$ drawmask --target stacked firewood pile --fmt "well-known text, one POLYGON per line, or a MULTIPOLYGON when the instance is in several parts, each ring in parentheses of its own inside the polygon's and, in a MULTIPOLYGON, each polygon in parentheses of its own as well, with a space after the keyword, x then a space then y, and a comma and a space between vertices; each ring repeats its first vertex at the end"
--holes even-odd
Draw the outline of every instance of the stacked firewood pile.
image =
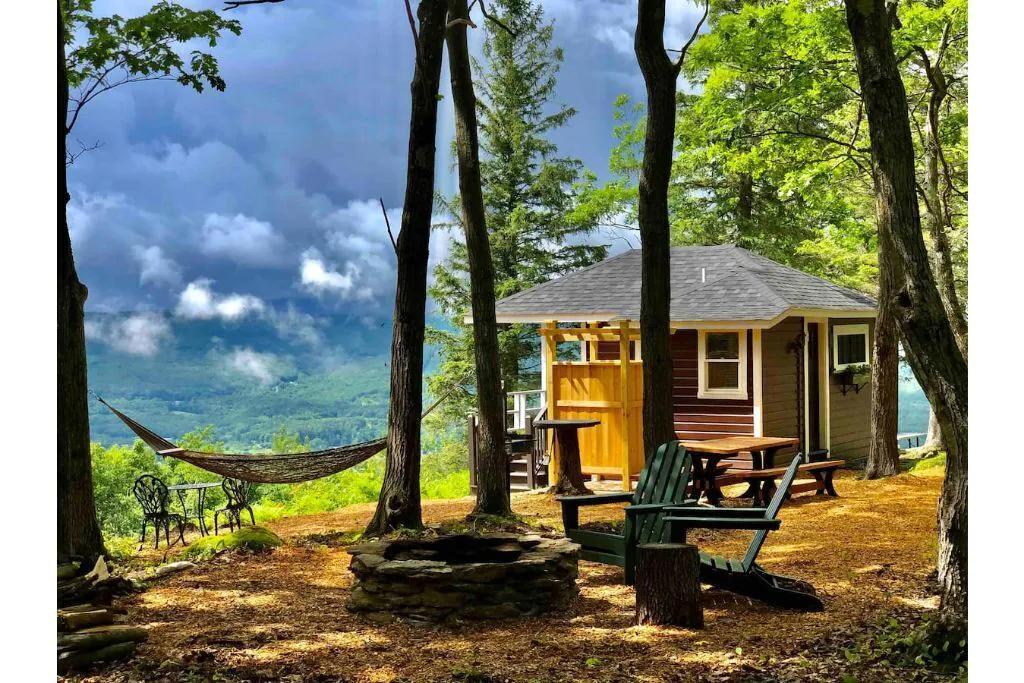
POLYGON ((114 623, 125 610, 113 607, 113 597, 133 591, 133 583, 123 578, 111 575, 104 559, 100 558, 92 570, 82 575, 78 563, 58 565, 57 576, 57 655, 58 673, 62 674, 71 669, 80 669, 94 662, 107 661, 130 656, 138 643, 147 638, 146 629, 114 623))

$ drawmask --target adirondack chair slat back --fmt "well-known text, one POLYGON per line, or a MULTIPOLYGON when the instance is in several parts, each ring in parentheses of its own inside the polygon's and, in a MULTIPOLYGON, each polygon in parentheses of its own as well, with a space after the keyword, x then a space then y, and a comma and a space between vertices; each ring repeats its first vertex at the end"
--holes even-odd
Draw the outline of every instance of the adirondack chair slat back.
MULTIPOLYGON (((654 455, 646 465, 640 476, 633 500, 633 504, 675 503, 683 504, 691 467, 690 457, 685 448, 677 440, 660 445, 654 455)), ((664 515, 642 515, 637 521, 637 528, 633 529, 627 519, 626 535, 636 539, 637 543, 660 542, 668 532, 662 520, 664 515)))
MULTIPOLYGON (((803 456, 798 453, 793 459, 783 476, 774 495, 766 509, 764 519, 775 519, 785 500, 787 494, 795 478, 799 466, 803 456)), ((749 571, 753 564, 768 534, 768 530, 761 530, 756 532, 742 561, 744 571, 749 571)))

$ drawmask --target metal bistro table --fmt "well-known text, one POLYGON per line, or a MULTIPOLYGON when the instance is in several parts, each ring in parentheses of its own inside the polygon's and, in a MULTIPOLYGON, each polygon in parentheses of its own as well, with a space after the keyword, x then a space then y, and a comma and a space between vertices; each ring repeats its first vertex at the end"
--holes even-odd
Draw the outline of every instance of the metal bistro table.
MULTIPOLYGON (((751 452, 751 470, 770 469, 774 467, 774 457, 777 451, 800 443, 799 438, 783 437, 754 437, 738 436, 704 440, 685 440, 680 442, 687 450, 695 456, 693 460, 695 466, 694 479, 695 489, 704 493, 711 504, 717 506, 721 502, 723 495, 716 481, 719 471, 719 461, 726 458, 734 458, 744 452, 751 452)), ((754 484, 740 497, 750 497, 755 491, 754 484)))
POLYGON ((197 501, 196 514, 198 521, 198 527, 202 536, 208 535, 208 529, 205 523, 205 518, 204 514, 206 493, 207 489, 221 487, 221 482, 198 482, 196 483, 180 484, 167 487, 167 490, 175 492, 182 507, 184 516, 183 523, 187 523, 188 519, 188 511, 186 501, 186 496, 188 491, 193 490, 197 491, 197 501))
POLYGON ((600 425, 600 420, 594 419, 545 419, 533 421, 534 428, 549 428, 554 430, 557 449, 557 471, 558 475, 555 492, 562 495, 585 495, 593 493, 585 486, 583 481, 578 436, 578 429, 600 425))

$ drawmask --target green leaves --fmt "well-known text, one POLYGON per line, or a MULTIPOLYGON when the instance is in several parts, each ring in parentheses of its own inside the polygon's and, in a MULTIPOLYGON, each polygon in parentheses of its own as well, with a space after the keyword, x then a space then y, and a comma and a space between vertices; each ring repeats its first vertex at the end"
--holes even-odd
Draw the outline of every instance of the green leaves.
POLYGON ((227 19, 214 10, 192 10, 168 1, 157 2, 146 14, 128 19, 116 14, 106 17, 92 16, 93 0, 63 0, 67 72, 71 95, 66 128, 70 133, 82 108, 99 94, 128 83, 150 80, 174 80, 201 93, 207 86, 223 92, 225 84, 213 55, 200 49, 182 50, 185 46, 196 43, 212 49, 224 32, 240 35, 241 25, 237 20, 227 19))

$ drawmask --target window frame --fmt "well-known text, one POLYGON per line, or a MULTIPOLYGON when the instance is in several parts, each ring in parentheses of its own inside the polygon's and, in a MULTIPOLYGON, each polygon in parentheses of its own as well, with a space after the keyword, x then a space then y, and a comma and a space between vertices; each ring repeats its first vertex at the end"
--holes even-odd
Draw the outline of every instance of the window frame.
POLYGON ((697 399, 707 399, 749 400, 747 362, 748 333, 746 329, 700 329, 698 333, 698 352, 697 356, 698 384, 697 399), (738 363, 738 389, 708 388, 707 383, 708 379, 706 369, 706 362, 723 362, 738 363), (736 334, 738 338, 738 359, 707 359, 706 354, 706 334, 724 334, 736 334))
POLYGON ((833 368, 835 372, 840 372, 849 367, 864 365, 870 366, 872 361, 871 354, 870 325, 866 323, 860 323, 858 324, 851 324, 833 325, 832 330, 832 350, 833 368), (859 334, 864 336, 864 361, 852 363, 839 363, 839 345, 838 340, 840 336, 850 336, 859 334))

